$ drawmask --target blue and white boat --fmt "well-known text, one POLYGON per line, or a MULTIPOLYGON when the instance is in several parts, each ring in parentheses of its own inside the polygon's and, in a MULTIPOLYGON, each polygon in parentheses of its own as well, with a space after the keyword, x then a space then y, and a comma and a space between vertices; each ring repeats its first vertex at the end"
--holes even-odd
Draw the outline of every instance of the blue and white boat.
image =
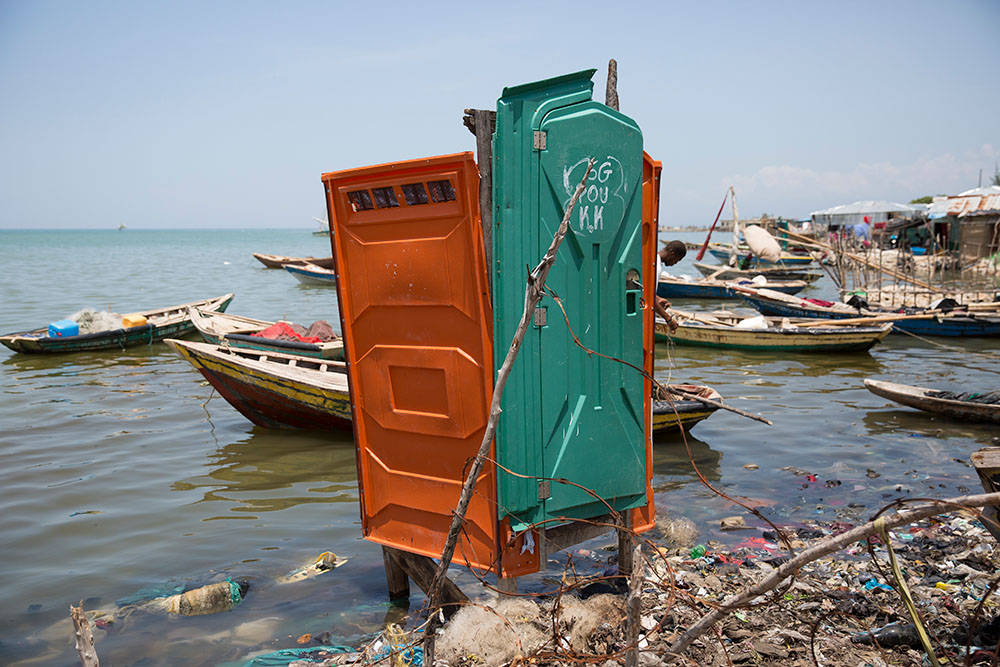
POLYGON ((336 274, 333 270, 324 268, 310 263, 305 263, 300 265, 284 265, 283 268, 297 279, 304 284, 315 285, 320 285, 334 287, 336 286, 336 274))
MULTIPOLYGON (((704 278, 694 281, 687 281, 680 279, 667 279, 661 278, 657 285, 656 295, 665 298, 703 298, 726 299, 738 299, 741 295, 733 289, 733 285, 744 285, 750 287, 758 287, 764 285, 757 285, 749 280, 733 281, 727 281, 704 278)), ((786 294, 796 294, 804 289, 809 283, 799 280, 789 281, 767 281, 766 288, 786 294)))

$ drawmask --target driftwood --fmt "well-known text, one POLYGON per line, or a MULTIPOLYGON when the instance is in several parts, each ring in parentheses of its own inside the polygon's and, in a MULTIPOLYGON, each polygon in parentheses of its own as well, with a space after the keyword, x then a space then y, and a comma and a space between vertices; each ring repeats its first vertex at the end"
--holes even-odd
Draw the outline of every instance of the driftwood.
POLYGON ((70 606, 71 616, 74 626, 75 646, 81 661, 82 667, 99 667, 99 660, 94 643, 92 631, 81 601, 80 606, 76 607, 70 606))
POLYGON ((505 359, 496 377, 489 418, 480 448, 467 474, 457 507, 454 512, 442 555, 427 593, 428 605, 431 615, 430 623, 426 631, 425 652, 428 664, 433 664, 434 638, 438 620, 437 608, 440 589, 453 556, 457 541, 474 488, 493 440, 501 410, 500 405, 502 394, 513 364, 534 314, 538 302, 543 294, 548 273, 555 261, 557 252, 566 234, 573 209, 584 190, 594 163, 592 158, 583 177, 567 206, 564 216, 544 257, 528 276, 524 310, 505 359))
POLYGON ((723 601, 719 606, 703 616, 670 646, 668 654, 680 655, 698 638, 728 614, 746 605, 756 598, 772 590, 794 574, 805 565, 824 556, 839 550, 854 542, 865 539, 880 532, 882 524, 887 530, 945 512, 951 509, 981 507, 1000 503, 1000 493, 990 493, 939 500, 883 517, 881 521, 871 521, 839 535, 823 541, 797 554, 756 585, 723 601))

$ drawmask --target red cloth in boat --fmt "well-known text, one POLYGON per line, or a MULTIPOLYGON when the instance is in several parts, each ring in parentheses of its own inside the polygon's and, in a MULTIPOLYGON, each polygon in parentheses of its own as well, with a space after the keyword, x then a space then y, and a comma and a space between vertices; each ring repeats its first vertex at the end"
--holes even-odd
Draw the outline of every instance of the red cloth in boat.
MULTIPOLYGON (((310 337, 298 332, 289 324, 285 322, 278 322, 273 325, 254 334, 253 336, 277 340, 305 342, 306 343, 316 343, 321 342, 320 337, 310 337)), ((305 333, 304 328, 300 327, 303 333, 305 333)))
POLYGON ((834 305, 834 303, 820 299, 812 298, 805 298, 804 300, 819 306, 826 307, 830 307, 834 305))
POLYGON ((316 321, 307 329, 301 325, 279 322, 252 335, 258 337, 279 340, 309 343, 316 343, 337 340, 337 335, 327 321, 316 321))

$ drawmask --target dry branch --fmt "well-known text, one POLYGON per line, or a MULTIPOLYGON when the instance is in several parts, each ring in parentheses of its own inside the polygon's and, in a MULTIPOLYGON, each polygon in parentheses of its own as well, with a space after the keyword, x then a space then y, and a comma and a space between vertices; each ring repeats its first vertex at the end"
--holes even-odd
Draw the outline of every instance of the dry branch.
MULTIPOLYGON (((772 590, 807 564, 857 541, 865 539, 879 532, 880 528, 874 520, 839 535, 827 539, 796 555, 778 568, 758 584, 725 600, 715 609, 705 615, 670 646, 669 654, 681 654, 699 637, 724 617, 758 597, 772 590)), ((991 493, 940 500, 908 510, 900 511, 883 519, 886 530, 946 512, 950 509, 980 507, 1000 503, 1000 493, 991 493)))

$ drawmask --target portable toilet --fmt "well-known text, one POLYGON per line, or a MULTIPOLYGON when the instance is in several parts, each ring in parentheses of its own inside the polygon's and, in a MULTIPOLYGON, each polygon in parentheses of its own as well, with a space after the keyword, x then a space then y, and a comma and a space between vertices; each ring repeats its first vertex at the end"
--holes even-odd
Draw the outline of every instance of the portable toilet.
POLYGON ((535 266, 549 246, 570 199, 592 159, 593 166, 548 279, 548 289, 560 299, 544 296, 506 385, 497 437, 498 464, 518 474, 498 473, 498 496, 515 529, 568 518, 591 519, 615 511, 645 508, 651 501, 647 487, 649 394, 642 374, 644 345, 642 223, 643 148, 641 131, 632 119, 591 99, 595 69, 506 89, 498 104, 494 159, 494 278, 493 283, 495 366, 500 365, 524 307, 525 265, 535 266))
POLYGON ((498 103, 494 177, 494 263, 487 268, 479 208, 479 172, 471 152, 414 160, 324 174, 357 449, 363 534, 374 543, 430 557, 441 555, 467 467, 483 439, 495 378, 523 309, 527 265, 535 266, 547 249, 573 188, 583 175, 587 159, 595 158, 595 168, 568 234, 548 281, 562 299, 566 318, 548 295, 515 364, 504 394, 500 429, 477 485, 453 562, 511 577, 536 571, 545 565, 546 535, 556 525, 621 512, 636 533, 649 528, 652 522, 650 384, 638 371, 576 348, 569 327, 585 346, 652 372, 652 282, 656 234, 653 196, 658 190, 658 164, 643 155, 641 132, 631 119, 591 100, 593 70, 506 90, 498 103), (559 477, 593 490, 598 499, 559 477), (491 302, 488 270, 494 279, 491 302))

